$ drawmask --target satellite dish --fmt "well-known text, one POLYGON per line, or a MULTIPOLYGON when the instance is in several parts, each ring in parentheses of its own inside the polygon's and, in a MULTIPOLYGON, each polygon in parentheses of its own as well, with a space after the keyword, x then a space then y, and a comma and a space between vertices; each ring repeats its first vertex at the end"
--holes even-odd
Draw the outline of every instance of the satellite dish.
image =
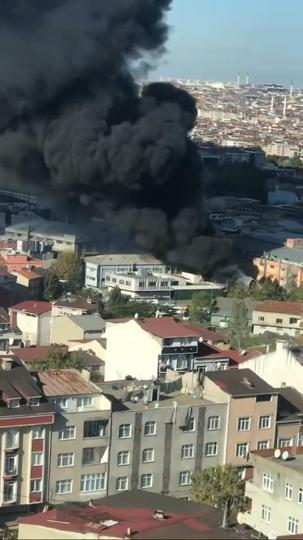
POLYGON ((246 520, 246 517, 244 513, 243 512, 239 512, 237 515, 237 521, 240 525, 245 524, 246 520))
POLYGON ((282 460, 286 461, 289 457, 289 453, 286 449, 286 451, 283 451, 282 456, 282 460))
POLYGON ((281 451, 278 447, 277 449, 275 449, 274 453, 274 457, 277 459, 281 457, 281 451))

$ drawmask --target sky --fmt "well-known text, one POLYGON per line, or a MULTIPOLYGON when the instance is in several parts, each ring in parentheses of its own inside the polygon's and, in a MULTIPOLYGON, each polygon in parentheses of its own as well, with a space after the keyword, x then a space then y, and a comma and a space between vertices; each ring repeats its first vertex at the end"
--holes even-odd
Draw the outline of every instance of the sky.
POLYGON ((248 71, 252 82, 280 83, 289 85, 292 79, 295 86, 303 86, 303 45, 302 34, 303 12, 303 0, 174 0, 168 18, 170 31, 166 54, 157 63, 157 67, 149 76, 153 79, 164 77, 231 81, 237 79, 237 72, 241 73, 243 82, 248 71))

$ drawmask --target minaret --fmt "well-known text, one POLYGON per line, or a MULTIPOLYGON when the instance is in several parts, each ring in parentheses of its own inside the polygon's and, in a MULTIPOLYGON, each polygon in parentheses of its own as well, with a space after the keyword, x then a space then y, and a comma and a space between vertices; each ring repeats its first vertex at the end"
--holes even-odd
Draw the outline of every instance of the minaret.
POLYGON ((274 111, 274 96, 272 96, 271 99, 270 113, 273 113, 274 111))
POLYGON ((238 73, 237 80, 237 85, 239 89, 240 87, 240 73, 238 73))
POLYGON ((247 73, 246 76, 246 84, 248 87, 249 83, 249 73, 247 73))
POLYGON ((285 96, 284 100, 283 115, 283 119, 286 119, 287 107, 287 97, 285 96))
POLYGON ((291 81, 290 90, 290 94, 289 94, 291 98, 293 95, 293 81, 291 81))

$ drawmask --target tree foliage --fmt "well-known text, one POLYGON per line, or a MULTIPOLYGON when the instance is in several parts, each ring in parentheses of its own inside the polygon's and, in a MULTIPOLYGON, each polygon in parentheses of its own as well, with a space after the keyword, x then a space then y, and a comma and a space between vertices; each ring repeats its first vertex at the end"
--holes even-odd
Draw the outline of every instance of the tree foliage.
POLYGON ((74 292, 81 288, 83 284, 83 270, 82 261, 80 257, 76 254, 67 252, 68 253, 59 253, 56 266, 56 272, 59 280, 65 280, 68 282, 67 285, 69 291, 74 292))
POLYGON ((231 344, 237 348, 241 348, 245 347, 245 344, 249 335, 248 315, 248 311, 245 305, 244 300, 235 299, 233 302, 231 319, 229 325, 229 332, 231 340, 231 344))
POLYGON ((284 288, 279 285, 278 281, 274 280, 274 281, 269 278, 262 278, 256 285, 255 287, 249 288, 241 284, 232 286, 227 292, 227 297, 236 299, 240 299, 251 298, 258 301, 271 300, 287 300, 289 297, 289 292, 284 288))
POLYGON ((105 319, 114 318, 133 317, 137 314, 139 318, 148 317, 154 317, 158 308, 157 306, 149 302, 145 302, 133 300, 126 296, 122 295, 121 291, 119 287, 115 287, 110 291, 109 296, 108 302, 103 306, 102 315, 105 319))
POLYGON ((50 349, 46 357, 46 358, 35 360, 32 364, 32 371, 42 371, 50 369, 56 369, 56 370, 72 368, 76 369, 80 369, 83 367, 83 363, 76 353, 71 353, 64 347, 57 345, 53 345, 50 349))
POLYGON ((223 466, 219 466, 207 468, 201 472, 194 473, 192 480, 192 494, 194 502, 209 504, 215 506, 224 512, 222 526, 225 527, 230 524, 231 515, 243 509, 245 488, 245 483, 242 479, 241 481, 238 470, 230 465, 223 466))
POLYGON ((55 300, 59 298, 62 292, 62 287, 58 277, 58 275, 55 267, 51 267, 47 272, 44 281, 44 295, 45 299, 51 301, 51 300, 55 300))
POLYGON ((190 318, 193 322, 198 323, 210 323, 212 313, 216 310, 216 303, 214 299, 213 301, 211 297, 208 293, 202 292, 195 293, 193 296, 189 311, 190 318))

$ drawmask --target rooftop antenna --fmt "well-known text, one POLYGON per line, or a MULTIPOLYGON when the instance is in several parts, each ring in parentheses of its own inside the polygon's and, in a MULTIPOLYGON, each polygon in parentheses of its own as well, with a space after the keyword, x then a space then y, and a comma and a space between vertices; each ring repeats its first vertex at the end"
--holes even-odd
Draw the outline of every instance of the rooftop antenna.
POLYGON ((237 85, 239 89, 240 87, 240 73, 238 73, 237 80, 237 85))
POLYGON ((283 119, 286 119, 287 107, 287 97, 285 96, 284 100, 283 115, 283 119))
POLYGON ((290 94, 289 94, 291 98, 293 95, 293 81, 291 81, 290 90, 290 94))
POLYGON ((249 73, 247 73, 246 76, 246 84, 248 87, 249 83, 249 73))
POLYGON ((271 99, 270 113, 273 113, 274 111, 274 96, 272 96, 271 99))

